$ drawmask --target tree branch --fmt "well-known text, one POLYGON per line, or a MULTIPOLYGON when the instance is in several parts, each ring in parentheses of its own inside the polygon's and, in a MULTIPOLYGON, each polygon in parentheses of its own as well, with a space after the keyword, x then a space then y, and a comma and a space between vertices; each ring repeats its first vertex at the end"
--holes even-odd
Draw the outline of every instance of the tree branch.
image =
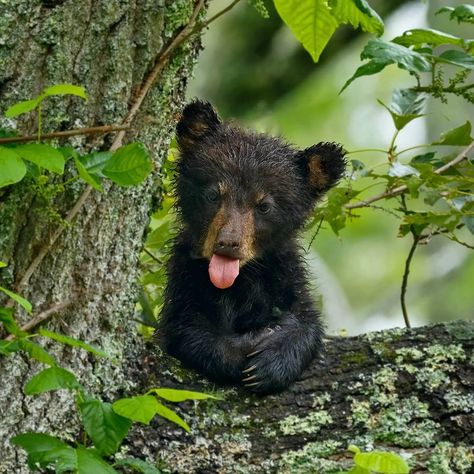
MULTIPOLYGON (((106 126, 88 127, 64 131, 53 132, 41 135, 41 140, 60 138, 83 135, 106 134, 117 131, 125 130, 129 128, 127 125, 104 125, 106 126)), ((25 136, 0 138, 0 144, 19 143, 33 141, 37 140, 37 135, 27 135, 25 136)))
MULTIPOLYGON (((72 304, 72 301, 66 301, 57 304, 38 314, 25 324, 21 328, 22 331, 29 331, 48 319, 54 314, 59 312, 71 304, 72 304)), ((15 336, 11 334, 4 339, 9 341, 14 340, 15 336)))
MULTIPOLYGON (((391 198, 399 195, 404 193, 408 188, 406 185, 402 185, 387 191, 378 194, 366 200, 354 203, 350 203, 345 205, 345 209, 353 209, 367 207, 374 202, 378 201, 382 199, 391 198)), ((455 166, 467 158, 468 154, 474 149, 474 141, 464 149, 452 160, 434 171, 435 174, 440 174, 449 169, 455 166)))

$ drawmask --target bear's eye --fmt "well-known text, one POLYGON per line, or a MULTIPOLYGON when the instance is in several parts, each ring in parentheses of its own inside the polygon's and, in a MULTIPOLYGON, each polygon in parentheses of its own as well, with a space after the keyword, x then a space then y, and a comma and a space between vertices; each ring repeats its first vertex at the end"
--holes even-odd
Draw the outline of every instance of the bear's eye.
POLYGON ((270 212, 271 208, 271 207, 270 203, 266 202, 262 202, 257 205, 257 211, 261 214, 267 214, 270 212))
POLYGON ((210 202, 216 202, 218 201, 220 196, 219 192, 215 189, 210 189, 212 190, 207 191, 206 195, 206 199, 210 202))

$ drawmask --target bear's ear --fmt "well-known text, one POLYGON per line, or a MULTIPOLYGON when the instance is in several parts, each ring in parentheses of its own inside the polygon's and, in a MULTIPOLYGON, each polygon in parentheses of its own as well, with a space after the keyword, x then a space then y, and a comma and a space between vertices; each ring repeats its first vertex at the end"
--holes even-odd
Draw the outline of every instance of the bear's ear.
POLYGON ((202 139, 207 135, 217 130, 221 124, 221 120, 210 103, 198 100, 195 100, 184 107, 181 118, 177 125, 177 138, 179 146, 183 151, 190 150, 194 147, 195 143, 202 139))
POLYGON ((346 165, 345 152, 339 144, 321 142, 297 153, 296 159, 304 177, 308 180, 313 194, 318 195, 323 194, 336 184, 343 175, 346 165))

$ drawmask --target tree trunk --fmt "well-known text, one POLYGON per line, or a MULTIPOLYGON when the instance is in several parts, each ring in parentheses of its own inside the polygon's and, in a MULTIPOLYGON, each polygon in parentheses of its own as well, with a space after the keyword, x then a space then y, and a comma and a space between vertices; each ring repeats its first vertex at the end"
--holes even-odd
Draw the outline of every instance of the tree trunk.
MULTIPOLYGON (((31 184, 22 183, 0 190, 0 260, 9 263, 2 271, 0 285, 16 289, 34 304, 34 315, 60 304, 67 305, 48 326, 103 348, 117 362, 97 363, 82 352, 57 344, 50 349, 61 365, 70 369, 94 391, 105 391, 111 395, 134 385, 123 360, 133 360, 143 344, 133 320, 136 291, 138 259, 154 202, 158 199, 158 181, 160 165, 167 152, 176 117, 183 102, 186 83, 190 76, 199 47, 199 38, 195 36, 176 49, 147 96, 124 141, 141 141, 148 150, 155 162, 155 171, 143 186, 129 188, 120 188, 108 185, 103 193, 92 192, 72 226, 67 227, 25 285, 17 285, 59 224, 55 212, 64 216, 82 193, 84 184, 72 183, 48 207, 35 193, 31 184)), ((65 0, 7 0, 0 3, 0 112, 13 103, 37 96, 44 87, 60 83, 71 83, 84 86, 88 94, 88 101, 66 96, 45 101, 42 120, 44 132, 122 123, 161 50, 186 26, 198 3, 192 0, 131 0, 65 0)), ((24 455, 10 446, 9 437, 27 431, 56 432, 71 440, 78 434, 71 397, 62 393, 29 398, 23 395, 22 386, 39 368, 38 364, 16 354, 10 358, 0 358, 0 406, 2 422, 0 428, 0 472, 11 473, 27 472, 24 455)), ((109 148, 111 140, 108 136, 74 138, 69 142, 82 152, 109 148)), ((15 121, 1 118, 0 127, 16 127, 21 134, 33 134, 38 126, 33 112, 15 121)), ((17 312, 18 318, 23 324, 29 317, 17 312)))
MULTIPOLYGON (((221 401, 200 401, 195 408, 190 402, 181 405, 180 414, 191 424, 192 434, 188 436, 179 428, 163 420, 156 420, 151 428, 135 429, 129 440, 133 454, 156 459, 163 473, 254 473, 323 474, 342 471, 352 464, 352 455, 345 449, 352 444, 363 450, 381 449, 399 453, 407 459, 413 473, 457 474, 474 472, 474 322, 455 322, 408 330, 396 329, 354 337, 328 339, 324 361, 315 362, 303 375, 301 380, 283 394, 258 398, 239 390, 218 390, 225 398, 221 401)), ((155 385, 209 391, 218 388, 177 367, 171 359, 159 355, 153 363, 148 356, 137 364, 147 388, 155 385), (170 376, 159 376, 155 374, 174 374, 170 376)))

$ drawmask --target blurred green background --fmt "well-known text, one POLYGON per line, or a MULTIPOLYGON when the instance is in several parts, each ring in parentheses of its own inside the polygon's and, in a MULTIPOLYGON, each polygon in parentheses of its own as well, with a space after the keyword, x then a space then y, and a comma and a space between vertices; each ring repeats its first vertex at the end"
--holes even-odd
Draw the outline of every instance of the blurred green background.
MULTIPOLYGON (((377 75, 359 79, 339 96, 339 90, 360 64, 359 55, 369 36, 352 30, 349 26, 338 30, 323 54, 319 63, 315 64, 278 17, 271 3, 266 1, 271 18, 265 20, 245 1, 210 27, 204 37, 204 48, 188 91, 188 96, 210 100, 225 118, 231 118, 246 126, 272 134, 281 135, 294 144, 304 147, 320 141, 339 141, 349 151, 365 148, 387 148, 394 130, 390 115, 376 102, 378 98, 389 104, 393 89, 415 85, 407 73, 392 66, 377 75)), ((303 244, 313 276, 314 286, 322 296, 322 305, 329 331, 334 333, 344 329, 351 334, 403 325, 399 296, 405 260, 411 244, 411 237, 397 238, 399 222, 395 216, 381 210, 364 209, 359 211, 339 237, 323 226, 313 243, 309 246, 314 229, 305 235, 303 244)), ((472 318, 474 314, 474 252, 437 235, 428 245, 417 248, 410 272, 407 301, 412 326, 441 321, 472 318)), ((466 37, 473 36, 473 26, 448 21, 448 15, 433 15, 443 5, 454 6, 464 2, 440 1, 416 2, 396 1, 386 2, 373 0, 369 3, 382 17, 386 26, 383 38, 389 40, 410 28, 429 27, 466 37)), ((428 104, 426 117, 414 121, 401 132, 398 143, 403 148, 426 143, 438 137, 440 133, 474 119, 473 106, 451 98, 447 106, 433 99, 428 104)), ((386 155, 368 152, 351 155, 369 166, 385 162, 386 155)), ((230 2, 221 0, 213 0, 210 13, 219 11, 230 2)), ((459 237, 473 245, 472 236, 465 230, 459 237)), ((369 196, 379 192, 381 188, 371 187, 364 196, 369 196)), ((396 206, 396 201, 377 203, 385 206, 396 206)))

